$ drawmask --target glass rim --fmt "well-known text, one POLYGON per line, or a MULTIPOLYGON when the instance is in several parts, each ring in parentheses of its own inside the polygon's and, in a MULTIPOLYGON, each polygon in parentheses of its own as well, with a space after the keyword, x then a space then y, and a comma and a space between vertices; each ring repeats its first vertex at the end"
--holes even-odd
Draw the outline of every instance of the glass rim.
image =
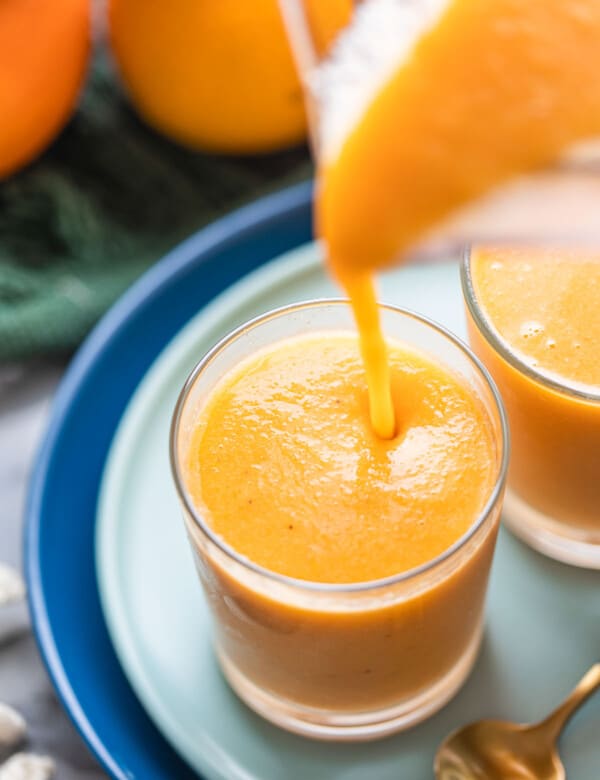
POLYGON ((234 329, 213 346, 191 371, 178 397, 171 422, 169 448, 171 470, 178 496, 184 508, 203 534, 227 557, 245 569, 278 584, 300 590, 325 594, 353 594, 373 592, 381 588, 408 582, 436 569, 459 552, 481 528, 496 506, 506 483, 510 448, 510 437, 506 411, 499 391, 492 377, 483 364, 464 342, 443 326, 424 316, 395 305, 378 303, 379 309, 410 318, 428 327, 444 337, 467 358, 477 371, 490 391, 499 418, 502 448, 492 489, 484 505, 467 530, 448 548, 431 560, 403 572, 378 579, 348 583, 335 583, 319 582, 292 577, 268 569, 242 555, 211 529, 195 506, 187 489, 181 473, 177 448, 178 437, 183 410, 196 381, 203 371, 216 360, 227 347, 245 333, 278 317, 302 310, 341 305, 351 307, 347 298, 325 298, 308 300, 281 306, 253 318, 234 329))
POLYGON ((527 363, 514 351, 504 341, 496 330, 480 305, 475 290, 471 268, 471 259, 473 247, 469 246, 464 251, 461 266, 461 282, 465 301, 469 312, 479 331, 491 347, 513 368, 533 381, 558 394, 570 397, 580 401, 596 404, 600 403, 600 391, 596 392, 580 389, 574 384, 569 384, 567 379, 562 381, 558 375, 554 375, 550 372, 539 371, 527 363))

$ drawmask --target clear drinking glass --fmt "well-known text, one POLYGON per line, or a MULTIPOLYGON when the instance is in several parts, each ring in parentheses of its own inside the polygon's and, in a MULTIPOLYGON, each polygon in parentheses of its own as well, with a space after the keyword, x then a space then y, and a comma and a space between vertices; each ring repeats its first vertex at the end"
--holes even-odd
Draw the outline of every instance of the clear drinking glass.
POLYGON ((381 580, 347 585, 327 584, 294 579, 267 570, 240 555, 214 533, 188 494, 184 465, 198 414, 218 381, 228 371, 256 351, 289 337, 310 333, 355 331, 350 307, 345 301, 316 301, 286 307, 254 319, 225 338, 194 369, 184 387, 174 414, 171 438, 172 468, 197 568, 213 618, 215 649, 222 669, 231 686, 250 707, 270 721, 301 734, 322 739, 357 740, 374 738, 411 726, 438 710, 461 686, 474 663, 482 633, 484 600, 499 522, 508 458, 507 424, 500 397, 485 368, 457 338, 422 317, 391 306, 380 307, 384 330, 389 337, 422 351, 463 379, 486 411, 496 446, 495 479, 483 508, 463 537, 437 558, 414 570, 381 580))
POLYGON ((494 376, 505 403, 511 428, 512 448, 504 521, 516 534, 533 547, 558 560, 585 567, 600 569, 600 392, 588 392, 526 364, 496 332, 489 322, 477 295, 471 272, 470 254, 466 253, 462 268, 462 278, 471 347, 494 376))

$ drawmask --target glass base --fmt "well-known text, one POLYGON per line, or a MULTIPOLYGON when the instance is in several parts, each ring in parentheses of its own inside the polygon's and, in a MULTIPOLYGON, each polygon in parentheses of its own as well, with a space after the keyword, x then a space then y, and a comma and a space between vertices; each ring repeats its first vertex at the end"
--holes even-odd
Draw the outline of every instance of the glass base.
POLYGON ((368 741, 384 737, 409 728, 430 717, 445 705, 462 687, 473 667, 481 644, 482 632, 480 628, 464 654, 448 674, 424 692, 394 707, 383 709, 350 713, 307 707, 299 703, 278 697, 256 686, 217 648, 217 654, 224 676, 241 700, 258 714, 275 725, 303 736, 326 741, 368 741))
POLYGON ((505 497, 503 519, 505 524, 517 537, 536 550, 553 559, 583 568, 600 569, 600 530, 596 533, 586 532, 556 521, 532 508, 513 492, 508 490, 505 497))

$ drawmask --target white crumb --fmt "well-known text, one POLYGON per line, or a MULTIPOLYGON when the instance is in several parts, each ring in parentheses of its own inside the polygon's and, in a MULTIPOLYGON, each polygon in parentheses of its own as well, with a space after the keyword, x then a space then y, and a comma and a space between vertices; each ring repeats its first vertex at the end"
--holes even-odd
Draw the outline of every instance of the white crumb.
POLYGON ((14 602, 23 599, 25 594, 25 586, 22 578, 16 570, 4 564, 0 563, 0 606, 14 602))
POLYGON ((24 753, 18 753, 11 757, 10 759, 0 766, 0 780, 50 780, 54 777, 56 769, 54 761, 50 757, 24 753))
POLYGON ((25 739, 26 733, 26 724, 24 718, 14 709, 6 704, 0 702, 0 752, 4 749, 10 749, 15 748, 25 739))
POLYGON ((331 160, 336 157, 348 133, 398 65, 407 60, 420 37, 433 26, 451 0, 364 0, 356 9, 352 24, 339 35, 329 56, 308 78, 308 86, 317 103, 319 119, 319 147, 324 158, 331 160))

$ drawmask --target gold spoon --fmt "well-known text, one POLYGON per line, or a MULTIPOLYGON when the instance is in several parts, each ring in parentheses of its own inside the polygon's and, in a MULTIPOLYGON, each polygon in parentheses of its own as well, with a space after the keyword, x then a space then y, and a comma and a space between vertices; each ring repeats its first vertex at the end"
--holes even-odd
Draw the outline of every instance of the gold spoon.
POLYGON ((557 751, 556 742, 567 721, 581 705, 600 685, 600 662, 590 669, 570 695, 556 710, 540 723, 532 725, 515 724, 510 722, 486 720, 474 723, 452 733, 442 744, 437 752, 434 765, 437 780, 565 780, 566 773, 557 751))

